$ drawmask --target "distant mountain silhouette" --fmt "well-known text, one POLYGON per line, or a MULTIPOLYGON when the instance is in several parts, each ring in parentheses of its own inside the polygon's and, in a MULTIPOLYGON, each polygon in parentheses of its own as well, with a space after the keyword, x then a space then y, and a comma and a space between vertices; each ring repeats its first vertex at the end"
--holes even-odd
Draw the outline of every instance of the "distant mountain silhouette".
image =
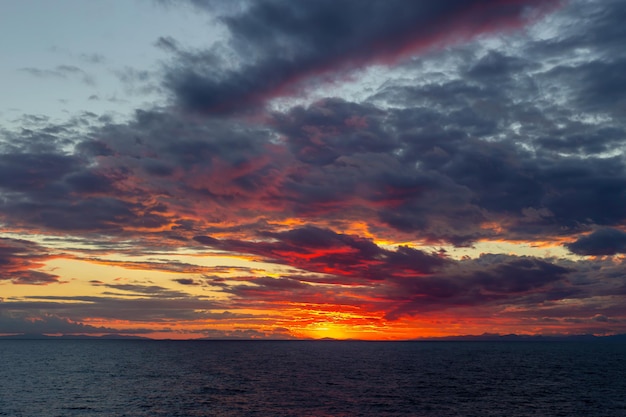
POLYGON ((509 334, 505 335, 485 333, 480 335, 469 335, 438 337, 432 337, 412 339, 414 341, 496 341, 578 341, 615 341, 626 342, 626 334, 622 334, 605 336, 596 336, 591 334, 571 335, 527 335, 509 334))
MULTIPOLYGON (((497 334, 486 333, 479 335, 466 335, 439 337, 428 337, 411 339, 407 341, 424 342, 443 342, 447 341, 470 342, 509 342, 513 341, 530 342, 591 341, 603 341, 626 342, 626 334, 622 334, 605 336, 596 336, 591 334, 573 335, 525 335, 511 334, 503 335, 497 334)), ((153 340, 153 339, 139 336, 115 334, 108 334, 100 336, 84 335, 67 335, 53 336, 44 334, 28 333, 0 336, 0 340, 153 340)), ((360 339, 336 339, 327 337, 320 339, 271 339, 274 340, 284 340, 339 341, 357 341, 360 339)), ((188 340, 237 340, 241 341, 256 340, 260 341, 269 339, 222 338, 221 338, 201 338, 188 340)))

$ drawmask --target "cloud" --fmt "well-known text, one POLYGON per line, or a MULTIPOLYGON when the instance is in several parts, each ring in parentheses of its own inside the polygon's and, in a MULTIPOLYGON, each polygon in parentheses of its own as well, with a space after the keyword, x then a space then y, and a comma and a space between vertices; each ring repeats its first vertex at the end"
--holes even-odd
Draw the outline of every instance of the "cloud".
POLYGON ((47 252, 45 248, 33 242, 19 239, 0 238, 0 265, 2 269, 0 273, 0 280, 5 280, 10 281, 15 284, 44 285, 59 282, 60 276, 37 270, 45 266, 45 262, 55 257, 55 255, 47 252))
POLYGON ((165 38, 158 43, 177 52, 176 64, 171 66, 166 76, 165 85, 172 90, 178 102, 188 109, 221 113, 260 103, 274 96, 294 94, 307 80, 334 79, 330 71, 341 72, 374 63, 389 63, 437 44, 521 25, 528 21, 528 9, 545 7, 556 2, 521 1, 507 2, 495 0, 485 1, 468 1, 448 0, 437 2, 407 2, 393 0, 361 3, 352 1, 339 2, 327 0, 297 3, 286 1, 265 0, 252 3, 237 13, 222 17, 221 21, 230 31, 229 52, 222 55, 220 48, 196 53, 183 53, 165 38))
MULTIPOLYGON (((532 32, 506 34, 511 48, 476 41, 421 55, 420 60, 394 61, 404 76, 392 75, 364 100, 330 97, 250 119, 218 116, 189 117, 172 109, 138 110, 130 122, 119 124, 106 121, 79 133, 76 126, 47 126, 34 133, 12 132, 0 165, 4 180, 0 182, 7 196, 1 203, 3 221, 19 226, 36 225, 48 230, 138 237, 149 230, 151 238, 175 245, 200 234, 241 237, 254 229, 269 230, 293 220, 323 228, 350 231, 358 221, 366 224, 369 235, 384 239, 467 246, 484 239, 532 240, 541 235, 547 240, 587 232, 597 226, 618 227, 624 220, 626 171, 620 147, 626 128, 619 118, 597 121, 583 118, 577 101, 560 102, 561 97, 545 93, 556 90, 578 95, 558 73, 565 67, 583 74, 587 63, 616 50, 612 43, 598 44, 592 53, 572 62, 573 51, 591 41, 570 33, 570 44, 558 53, 553 44, 563 40, 532 32), (555 55, 553 65, 544 61, 549 51, 555 55), (75 144, 74 151, 66 152, 68 144, 75 144)), ((423 31, 443 19, 469 19, 471 13, 486 13, 484 22, 523 18, 534 3, 515 2, 511 7, 489 1, 483 9, 473 9, 465 2, 449 2, 439 5, 417 3, 408 7, 407 22, 425 12, 423 31)), ((223 19, 235 42, 250 40, 263 58, 273 39, 252 39, 253 27, 266 28, 274 20, 269 12, 280 3, 267 1, 236 10, 223 19)), ((343 41, 365 46, 365 39, 389 39, 389 52, 412 36, 408 28, 392 27, 393 19, 383 19, 382 27, 356 28, 343 41)), ((282 15, 277 17, 280 24, 268 31, 287 42, 309 42, 322 61, 335 59, 318 47, 324 35, 315 25, 292 29, 282 15)), ((298 6, 304 23, 326 18, 350 29, 364 10, 353 16, 339 16, 338 11, 357 6, 346 2, 336 10, 323 2, 298 6)), ((158 42, 190 58, 178 60, 179 69, 192 71, 204 55, 190 57, 172 39, 164 38, 158 42)), ((607 13, 593 13, 584 22, 584 32, 608 33, 607 13)), ((566 19, 583 19, 575 6, 561 8, 552 21, 561 30, 567 30, 566 19)), ((354 51, 368 63, 378 52, 354 51)), ((383 15, 400 3, 379 3, 383 15)), ((269 53, 258 64, 273 62, 269 53)), ((341 67, 328 64, 329 74, 341 67)), ((608 113, 610 106, 597 102, 608 113)))
POLYGON ((47 184, 71 172, 72 168, 76 166, 76 161, 74 158, 51 153, 5 153, 0 156, 0 173, 1 175, 0 186, 6 189, 14 191, 25 191, 40 192, 45 190, 47 184))
POLYGON ((437 320, 443 317, 464 317, 467 321, 499 318, 515 321, 516 326, 550 318, 559 323, 566 318, 579 319, 582 326, 599 320, 590 318, 597 314, 615 318, 623 325, 626 321, 619 321, 626 313, 621 298, 626 292, 626 282, 621 271, 624 263, 585 261, 570 261, 522 256, 485 254, 475 259, 450 260, 434 273, 423 275, 405 273, 386 276, 384 280, 360 280, 357 285, 338 274, 301 273, 284 274, 279 277, 257 276, 243 276, 223 287, 223 291, 232 296, 229 303, 236 308, 274 309, 291 311, 297 315, 302 307, 324 316, 328 312, 335 313, 334 322, 352 326, 365 323, 380 325, 398 323, 412 319, 428 319, 437 320))
POLYGON ((597 230, 590 234, 581 237, 573 242, 565 246, 573 253, 580 255, 602 256, 603 255, 614 255, 620 253, 626 253, 626 233, 616 229, 605 228, 597 230))
MULTIPOLYGON (((445 271, 427 277, 396 280, 387 297, 391 302, 386 316, 390 319, 396 319, 404 315, 414 315, 434 310, 443 310, 456 307, 464 307, 512 304, 525 304, 527 298, 532 298, 534 304, 552 298, 553 293, 573 270, 546 261, 530 257, 500 256, 487 255, 476 261, 461 261, 445 271)), ((572 295, 569 290, 558 295, 562 297, 572 295)))
MULTIPOLYGON (((77 322, 51 314, 40 315, 35 317, 28 316, 22 313, 4 312, 0 303, 0 334, 52 334, 75 335, 96 335, 117 333, 138 335, 154 333, 154 329, 137 327, 121 330, 117 328, 102 326, 94 326, 77 322)), ((200 331, 188 331, 187 335, 196 333, 197 338, 212 339, 293 339, 288 330, 279 327, 262 331, 251 329, 236 329, 230 330, 206 328, 200 331)), ((228 313, 221 313, 225 320, 239 317, 228 313)), ((158 329, 159 333, 170 333, 174 335, 176 331, 169 329, 158 329)))
MULTIPOLYGON (((0 239, 0 260, 4 283, 53 283, 62 279, 44 268, 54 252, 43 247, 60 248, 94 267, 173 273, 164 283, 94 282, 91 288, 101 296, 29 298, 4 302, 19 312, 43 311, 76 323, 91 318, 162 323, 226 321, 244 326, 293 325, 304 306, 329 320, 390 325, 441 316, 509 321, 527 330, 539 326, 624 326, 623 257, 601 258, 625 253, 626 162, 622 146, 626 135, 620 84, 625 63, 621 1, 571 1, 543 20, 544 1, 355 2, 287 2, 264 0, 231 6, 217 2, 191 2, 217 17, 231 36, 204 50, 188 50, 183 42, 162 36, 156 45, 173 56, 160 80, 179 106, 139 109, 124 122, 84 113, 63 124, 35 114, 22 117, 23 129, 0 129, 0 221, 8 232, 48 236, 42 244, 16 239, 0 239), (170 259, 188 254, 230 258, 214 268, 170 259), (292 97, 294 101, 253 113, 240 112, 277 97, 292 97), (538 257, 496 253, 514 249, 516 242, 538 257), (572 253, 599 258, 557 258, 561 245, 572 253), (459 259, 462 253, 475 253, 479 248, 487 253, 459 259), (268 312, 253 316, 244 311, 254 308, 268 312), (505 31, 526 23, 524 32, 505 31), (311 86, 320 86, 311 97, 305 97, 311 86), (242 263, 256 263, 258 268, 235 266, 242 263), (123 252, 124 260, 110 255, 123 252)), ((118 75, 136 87, 156 81, 157 73, 128 68, 118 75)))
POLYGON ((396 276, 417 276, 429 273, 445 264, 446 260, 436 254, 428 254, 418 249, 402 246, 395 250, 382 249, 370 240, 311 226, 281 232, 265 232, 260 235, 271 240, 253 242, 229 239, 220 240, 205 236, 197 236, 193 239, 207 246, 229 252, 258 255, 263 261, 285 264, 307 271, 326 274, 344 278, 339 281, 345 285, 384 280, 396 276))
MULTIPOLYGON (((13 314, 30 314, 34 311, 51 314, 62 317, 74 322, 82 322, 91 318, 113 321, 119 320, 131 323, 143 323, 138 328, 151 322, 165 328, 169 324, 183 321, 206 320, 236 319, 240 316, 236 314, 231 316, 223 315, 222 311, 227 310, 228 306, 221 302, 205 298, 200 298, 181 292, 159 288, 153 288, 158 286, 136 284, 132 286, 111 287, 113 291, 105 292, 101 295, 95 296, 31 296, 28 301, 15 301, 0 303, 0 308, 13 314)), ((249 319, 250 315, 241 315, 242 319, 249 319)))
POLYGON ((140 297, 145 297, 147 296, 153 299, 164 298, 164 299, 187 298, 189 294, 179 291, 171 290, 161 286, 155 285, 131 284, 104 284, 94 283, 91 285, 99 286, 115 290, 121 291, 124 295, 140 297))
POLYGON ((15 333, 18 334, 26 333, 33 334, 54 334, 58 333, 65 334, 87 334, 118 333, 117 329, 105 327, 98 327, 84 324, 53 315, 46 315, 31 317, 21 314, 15 314, 4 311, 0 302, 0 334, 4 333, 9 334, 15 333))
POLYGON ((154 74, 147 70, 139 70, 135 68, 126 66, 113 72, 115 76, 121 81, 125 88, 126 93, 130 95, 134 95, 147 94, 158 90, 158 86, 154 84, 153 78, 154 74))
MULTIPOLYGON (((111 266, 116 266, 132 270, 159 271, 164 272, 188 274, 201 275, 220 274, 232 272, 254 272, 249 268, 225 265, 213 266, 207 266, 188 263, 170 259, 151 259, 147 261, 127 261, 113 260, 87 256, 79 259, 95 264, 111 266)), ((176 281, 181 281, 185 282, 187 280, 183 278, 176 281)), ((140 253, 144 255, 147 248, 143 248, 145 251, 140 253)))
POLYGON ((60 65, 52 69, 42 69, 30 67, 20 68, 20 71, 39 78, 59 78, 64 79, 76 77, 80 78, 83 83, 91 86, 95 85, 94 78, 86 72, 80 68, 72 65, 60 65))
POLYGON ((190 278, 176 278, 178 279, 174 279, 174 281, 182 285, 189 286, 201 285, 202 283, 190 278))

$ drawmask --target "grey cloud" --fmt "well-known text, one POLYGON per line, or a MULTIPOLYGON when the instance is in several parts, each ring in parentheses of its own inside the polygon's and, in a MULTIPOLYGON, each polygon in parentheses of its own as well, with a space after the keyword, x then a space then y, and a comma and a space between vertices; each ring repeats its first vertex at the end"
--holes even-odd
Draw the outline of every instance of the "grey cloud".
POLYGON ((176 53, 180 51, 180 44, 174 38, 167 36, 169 37, 159 37, 155 43, 155 46, 159 48, 168 52, 172 52, 176 53))
POLYGON ((589 235, 583 236, 566 246, 571 252, 580 255, 590 255, 594 256, 611 255, 622 253, 626 253, 626 233, 620 230, 608 228, 604 228, 595 231, 589 235))
MULTIPOLYGON (((482 227, 486 223, 505 223, 512 238, 531 238, 539 234, 575 234, 597 225, 612 226, 622 223, 626 174, 622 157, 608 158, 605 154, 619 151, 626 127, 616 118, 600 124, 575 118, 578 108, 567 109, 544 94, 543 87, 563 85, 555 70, 545 71, 541 60, 553 40, 535 40, 532 49, 479 47, 480 43, 430 54, 423 59, 432 61, 415 68, 416 79, 389 80, 378 94, 361 103, 332 98, 273 114, 264 127, 229 117, 212 117, 191 121, 169 110, 141 110, 129 124, 106 123, 79 140, 73 157, 57 152, 14 152, 7 156, 5 171, 18 174, 6 177, 4 188, 15 194, 4 205, 4 211, 15 218, 65 230, 97 230, 118 231, 123 224, 158 228, 171 221, 181 233, 199 224, 190 219, 166 218, 166 210, 190 204, 189 195, 203 203, 221 222, 248 206, 279 209, 283 214, 340 221, 346 213, 367 220, 373 229, 467 246, 479 238, 494 237, 495 230, 482 227), (426 70, 441 60, 449 62, 448 75, 432 83, 426 70), (149 193, 159 194, 160 203, 149 205, 140 197, 149 193), (465 60, 445 58, 461 51, 465 60), (39 165, 35 170, 23 169, 24 165, 39 165), (388 108, 382 101, 396 104, 388 108), (73 224, 69 217, 79 215, 73 224)), ((244 40, 271 20, 269 15, 250 15, 255 7, 268 13, 277 3, 264 2, 228 17, 225 21, 244 40)), ((324 18, 325 4, 303 6, 303 19, 324 18)), ((276 36, 298 35, 300 29, 290 28, 286 17, 277 17, 286 27, 276 27, 276 36)), ((594 15, 584 22, 587 32, 602 24, 594 15)), ((425 8, 445 14, 455 2, 425 8)), ((49 134, 49 143, 60 142, 69 134, 49 134)), ((356 31, 354 42, 361 42, 367 36, 356 31)), ((273 44, 273 39, 259 39, 260 45, 273 44)), ((173 40, 164 38, 160 42, 173 46, 173 40)), ((577 13, 571 7, 561 13, 577 13)), ((573 69, 585 74, 584 66, 573 69)))
MULTIPOLYGON (((286 296, 291 302, 332 305, 348 305, 363 311, 385 312, 387 320, 397 320, 406 316, 426 316, 447 311, 464 311, 466 315, 483 314, 528 320, 552 320, 559 321, 571 318, 579 319, 583 322, 598 321, 592 316, 623 317, 626 311, 621 300, 626 288, 621 266, 613 262, 573 261, 522 256, 485 254, 476 259, 466 259, 449 262, 442 268, 428 275, 391 275, 383 282, 363 282, 347 291, 336 291, 334 284, 347 284, 345 277, 308 275, 287 275, 279 278, 259 277, 239 277, 238 283, 224 286, 224 291, 236 297, 230 302, 239 307, 262 306, 280 306, 286 296)), ((403 269, 401 262, 396 271, 403 269)))
MULTIPOLYGON (((231 33, 230 47, 233 55, 240 61, 233 65, 219 64, 220 54, 208 52, 192 55, 178 53, 178 64, 170 68, 165 81, 181 104, 196 111, 231 112, 235 109, 257 104, 278 91, 288 94, 303 77, 320 77, 330 66, 340 70, 349 66, 356 67, 375 61, 393 60, 405 50, 429 43, 436 37, 450 38, 458 28, 463 34, 480 32, 488 24, 505 26, 507 20, 521 20, 526 7, 540 5, 534 1, 511 5, 497 1, 475 2, 448 0, 437 2, 407 2, 393 0, 367 2, 326 0, 313 2, 297 2, 264 0, 255 2, 238 13, 221 18, 231 33), (449 25, 452 20, 456 22, 455 26, 449 25)), ((159 43, 171 47, 172 43, 165 40, 159 43)))
POLYGON ((114 71, 115 76, 122 82, 125 87, 125 91, 129 94, 135 95, 146 94, 160 90, 154 79, 155 74, 147 70, 140 70, 128 66, 114 71))
POLYGON ((151 298, 187 298, 188 294, 184 292, 172 290, 156 285, 132 284, 104 284, 94 283, 93 285, 121 291, 130 295, 143 297, 148 296, 151 298))
POLYGON ((396 319, 404 315, 413 315, 434 310, 443 310, 456 307, 487 306, 495 304, 512 304, 523 305, 531 302, 536 303, 550 299, 569 298, 577 292, 571 289, 560 290, 567 277, 575 270, 536 258, 499 255, 487 255, 477 260, 460 261, 442 272, 429 276, 395 280, 396 288, 392 287, 386 295, 390 302, 388 307, 387 318, 396 319))
POLYGON ((535 70, 540 68, 539 64, 535 62, 526 60, 520 57, 510 56, 506 56, 501 52, 492 50, 472 65, 466 72, 467 76, 486 82, 502 84, 501 83, 511 82, 513 77, 520 73, 535 70))
POLYGON ((79 58, 83 61, 92 64, 100 64, 105 63, 106 59, 103 55, 96 53, 80 53, 79 58))
POLYGON ((190 286, 202 285, 202 282, 189 278, 176 278, 178 279, 174 279, 173 281, 185 286, 189 285, 190 286))
POLYGON ((19 334, 23 333, 38 334, 54 334, 58 333, 65 334, 81 334, 104 333, 116 333, 118 330, 106 327, 98 327, 71 321, 67 319, 53 315, 46 315, 30 317, 27 314, 10 312, 4 310, 3 303, 0 302, 0 333, 15 333, 19 334))
POLYGON ((49 77, 66 79, 69 78, 76 77, 80 78, 82 82, 88 85, 94 85, 95 81, 93 77, 82 69, 72 65, 60 65, 52 69, 42 69, 29 67, 25 68, 20 68, 21 72, 27 73, 33 76, 43 78, 49 78, 49 77))
POLYGON ((288 145, 291 151, 303 162, 317 165, 326 165, 334 161, 341 156, 348 156, 359 153, 384 153, 393 151, 397 145, 391 137, 385 131, 380 119, 385 114, 374 106, 362 105, 338 99, 328 99, 321 102, 315 103, 307 108, 295 107, 286 114, 275 114, 277 130, 288 139, 288 145))
POLYGON ((79 296, 71 297, 37 296, 29 297, 29 301, 13 301, 0 304, 0 308, 12 314, 26 314, 33 311, 38 311, 42 314, 49 314, 65 318, 74 322, 80 322, 91 317, 98 317, 113 320, 122 320, 139 323, 149 321, 160 323, 176 320, 191 320, 228 318, 220 312, 216 313, 211 310, 217 309, 222 310, 228 307, 223 303, 206 299, 201 299, 188 295, 184 296, 160 297, 145 293, 143 297, 122 298, 119 293, 112 293, 99 296, 79 296))
POLYGON ((97 197, 81 199, 77 201, 56 200, 61 196, 57 195, 53 201, 38 201, 26 202, 18 201, 2 204, 3 211, 10 214, 13 220, 22 223, 42 226, 48 229, 80 232, 99 231, 105 231, 109 233, 121 232, 122 226, 136 225, 151 228, 157 228, 168 223, 168 219, 158 213, 158 206, 156 212, 154 207, 144 214, 138 215, 136 211, 140 209, 142 205, 125 202, 119 199, 107 197, 97 197))
POLYGON ((45 153, 34 154, 22 153, 8 153, 0 155, 0 187, 15 191, 23 190, 42 191, 51 183, 62 178, 73 170, 77 165, 78 161, 74 158, 59 154, 45 153))
POLYGON ((626 137, 626 132, 623 128, 615 126, 589 126, 582 123, 573 123, 572 129, 568 130, 553 130, 551 135, 539 138, 536 143, 542 148, 554 152, 569 154, 580 154, 584 155, 603 154, 609 153, 619 147, 626 137))

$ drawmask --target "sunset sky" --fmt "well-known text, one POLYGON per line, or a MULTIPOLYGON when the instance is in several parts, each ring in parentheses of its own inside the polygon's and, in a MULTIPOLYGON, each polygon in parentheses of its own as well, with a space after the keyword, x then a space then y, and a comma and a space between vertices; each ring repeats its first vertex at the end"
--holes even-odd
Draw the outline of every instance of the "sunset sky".
POLYGON ((0 3, 0 334, 124 334, 160 338, 324 338, 399 339, 487 334, 626 334, 626 5, 623 0, 316 0, 105 0, 25 0, 0 3))

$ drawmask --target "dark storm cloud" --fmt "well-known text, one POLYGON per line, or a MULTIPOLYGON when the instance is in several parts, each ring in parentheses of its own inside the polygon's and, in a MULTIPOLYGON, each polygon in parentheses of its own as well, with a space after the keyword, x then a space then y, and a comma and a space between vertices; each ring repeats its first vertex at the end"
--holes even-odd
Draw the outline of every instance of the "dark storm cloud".
MULTIPOLYGON (((530 238, 539 234, 570 234, 588 230, 594 225, 618 226, 625 220, 626 172, 622 146, 626 137, 626 127, 621 117, 614 117, 621 108, 620 99, 623 49, 616 40, 620 30, 615 27, 623 10, 621 2, 572 2, 558 13, 555 22, 570 36, 531 40, 522 48, 478 49, 475 44, 461 48, 462 61, 454 58, 459 51, 439 53, 429 59, 448 63, 446 76, 433 72, 424 72, 421 64, 416 66, 421 72, 419 78, 389 82, 369 100, 373 103, 388 103, 405 108, 391 112, 399 139, 395 152, 410 171, 413 163, 419 164, 419 171, 434 170, 458 186, 466 187, 468 197, 455 206, 481 215, 465 216, 468 232, 444 236, 451 242, 473 241, 488 232, 475 227, 490 219, 508 225, 509 238, 530 238), (579 22, 582 27, 565 24, 572 21, 579 22), (563 49, 554 48, 557 42, 563 49)), ((380 217, 394 227, 428 232, 429 218, 416 210, 384 211, 380 217)), ((446 224, 456 217, 448 215, 446 224)))
MULTIPOLYGON (((315 102, 307 107, 296 107, 287 113, 275 115, 273 125, 283 136, 289 150, 304 165, 289 175, 284 183, 286 196, 298 214, 312 218, 317 215, 326 217, 345 216, 345 212, 360 213, 361 217, 369 217, 372 223, 381 222, 397 230, 410 233, 419 232, 434 237, 464 241, 478 236, 474 230, 469 230, 465 225, 483 220, 482 214, 471 202, 472 195, 465 186, 456 184, 436 169, 423 169, 433 165, 435 155, 431 151, 439 136, 424 135, 427 142, 421 142, 417 128, 424 128, 420 122, 428 117, 419 117, 419 108, 410 115, 405 111, 391 111, 337 99, 315 102)), ((450 145, 454 151, 458 144, 450 145)))
POLYGON ((564 290, 558 287, 568 286, 566 280, 568 276, 574 270, 536 258, 499 255, 486 255, 474 261, 460 261, 445 271, 425 277, 406 278, 394 280, 395 286, 388 289, 386 296, 389 301, 387 317, 393 319, 406 315, 414 315, 423 312, 457 307, 488 306, 494 304, 513 304, 522 305, 569 297, 578 290, 568 288, 564 290))
POLYGON ((606 228, 597 230, 590 234, 582 237, 566 246, 571 252, 580 255, 593 255, 591 256, 614 255, 620 253, 626 253, 626 232, 614 229, 606 228))
POLYGON ((5 189, 5 198, 0 203, 3 215, 6 219, 23 224, 40 225, 50 229, 75 230, 114 229, 125 223, 132 224, 138 209, 145 213, 139 221, 147 226, 162 224, 166 222, 158 213, 158 208, 147 209, 153 213, 146 213, 141 204, 128 201, 115 185, 130 175, 119 170, 100 171, 87 168, 88 161, 73 157, 59 154, 23 154, 5 154, 0 157, 0 169, 3 173, 0 188, 5 189))
POLYGON ((609 153, 623 142, 626 135, 624 129, 614 126, 605 127, 599 126, 589 127, 579 123, 577 131, 554 131, 552 135, 547 135, 538 139, 537 144, 542 148, 546 150, 568 154, 580 154, 587 155, 609 153))
POLYGON ((436 2, 423 1, 407 2, 400 0, 374 1, 333 1, 297 2, 273 0, 252 2, 249 7, 221 19, 230 32, 230 56, 234 55, 237 63, 226 63, 217 50, 191 54, 181 53, 176 44, 165 38, 158 44, 177 53, 177 65, 170 68, 165 81, 181 104, 193 110, 217 112, 229 112, 244 106, 261 102, 270 96, 293 93, 303 79, 328 76, 329 69, 342 70, 361 66, 371 62, 393 61, 413 51, 430 47, 433 43, 454 40, 454 36, 465 37, 523 22, 530 6, 547 6, 554 2, 522 1, 506 2, 497 0, 479 1, 448 0, 436 2))
POLYGON ((51 230, 82 232, 99 231, 99 232, 118 233, 122 232, 123 228, 134 225, 149 228, 157 228, 168 223, 168 219, 154 212, 150 213, 154 209, 115 198, 105 197, 89 197, 79 200, 75 194, 66 200, 60 200, 61 195, 56 195, 54 199, 46 201, 12 201, 2 204, 2 208, 5 214, 10 214, 12 220, 20 224, 36 225, 51 230), (144 212, 145 208, 149 212, 144 212))
MULTIPOLYGON (((263 214, 249 222, 271 230, 266 222, 279 215, 344 222, 338 228, 360 219, 377 232, 418 236, 427 241, 468 245, 475 241, 508 233, 511 238, 530 239, 542 234, 570 234, 588 230, 595 225, 615 226, 624 220, 626 177, 623 159, 604 155, 618 150, 625 136, 624 124, 616 119, 601 124, 577 119, 578 109, 566 109, 541 93, 545 87, 556 88, 564 83, 553 69, 545 69, 542 60, 552 40, 536 40, 529 52, 518 48, 478 51, 476 44, 429 55, 416 66, 416 79, 390 80, 367 103, 331 98, 272 114, 265 126, 226 118, 188 119, 183 115, 165 111, 139 111, 128 124, 107 123, 90 131, 87 138, 77 139, 70 127, 48 133, 48 143, 59 143, 55 152, 29 148, 6 153, 0 167, 6 174, 0 183, 11 195, 2 203, 6 219, 63 230, 120 232, 124 228, 158 229, 171 227, 179 233, 196 228, 243 233, 240 218, 254 212, 263 214), (426 60, 449 62, 445 78, 431 78, 426 60), (78 143, 73 155, 58 150, 68 141, 78 143), (184 218, 179 215, 181 209, 194 215, 184 218), (449 58, 459 52, 464 60, 449 58), (500 230, 486 224, 500 224, 500 230)), ((264 1, 232 15, 225 20, 239 41, 253 35, 244 22, 264 28, 271 16, 251 14, 254 9, 278 5, 264 1)), ((317 27, 289 28, 284 17, 277 17, 281 24, 272 33, 294 41, 304 36, 299 30, 312 30, 310 43, 317 46, 317 27)), ((297 4, 304 20, 322 18, 328 5, 297 4)), ((385 22, 377 33, 355 28, 354 42, 363 43, 366 36, 381 36, 388 29, 385 22)), ((461 3, 449 2, 442 6, 426 5, 424 10, 443 16, 461 3)), ((585 21, 586 32, 605 24, 593 16, 585 21)), ((163 38, 159 43, 179 51, 174 40, 163 38)), ((581 44, 573 43, 561 54, 566 57, 581 44)), ((252 44, 265 54, 264 39, 252 44)), ((571 7, 561 12, 567 16, 578 13, 571 7)), ((611 45, 597 45, 598 54, 611 45)), ((358 15, 340 17, 351 22, 358 15)), ((585 74, 585 67, 569 65, 585 74)), ((14 133, 12 143, 24 139, 14 133)), ((395 4, 378 5, 385 10, 395 4)), ((357 6, 346 2, 340 8, 357 6)))
POLYGON ((384 129, 381 119, 385 113, 373 106, 363 105, 334 98, 318 102, 307 108, 295 107, 285 114, 275 113, 275 125, 278 131, 287 138, 289 149, 303 162, 316 165, 326 165, 332 163, 340 156, 349 156, 354 154, 371 152, 376 153, 387 153, 395 149, 397 145, 384 129))
POLYGON ((618 225, 626 219, 626 213, 624 209, 626 202, 626 166, 622 157, 614 158, 593 158, 583 159, 573 158, 560 164, 554 164, 546 173, 548 177, 544 179, 550 188, 551 193, 545 197, 546 207, 554 213, 557 220, 562 224, 567 226, 574 223, 606 225, 618 225))
POLYGON ((541 67, 538 63, 519 57, 505 55, 503 52, 492 50, 478 60, 470 66, 466 73, 470 78, 483 81, 492 82, 496 82, 499 84, 512 82, 511 78, 518 73, 532 71, 541 67))
POLYGON ((189 123, 180 116, 155 111, 149 112, 139 111, 135 121, 125 125, 106 124, 91 128, 88 135, 71 130, 48 135, 48 149, 29 145, 28 133, 10 132, 3 144, 9 149, 0 155, 0 187, 5 197, 0 202, 4 219, 15 225, 38 225, 50 229, 84 232, 95 231, 119 232, 126 227, 160 228, 174 220, 166 212, 168 207, 152 196, 162 196, 166 200, 179 195, 178 201, 183 204, 187 194, 199 194, 207 198, 230 201, 239 194, 252 194, 256 187, 264 188, 263 183, 272 180, 267 171, 271 169, 271 160, 264 156, 267 151, 266 130, 225 123, 217 120, 189 123), (60 150, 68 141, 78 143, 73 153, 60 150), (216 184, 201 179, 222 176, 220 183, 216 184))
POLYGON ((540 45, 531 45, 531 50, 536 51, 538 47, 542 52, 552 53, 556 50, 572 50, 576 48, 589 48, 601 53, 602 58, 612 58, 624 54, 622 41, 626 33, 626 28, 621 24, 626 18, 626 11, 621 0, 590 1, 586 0, 574 0, 567 3, 569 7, 565 16, 564 25, 559 27, 560 36, 552 37, 543 41, 540 45), (594 30, 586 30, 591 26, 594 30), (572 23, 579 23, 573 26, 572 23), (612 54, 608 51, 617 53, 612 54))
POLYGON ((489 212, 519 223, 520 232, 530 222, 551 232, 562 226, 568 227, 569 233, 575 232, 586 223, 617 223, 623 218, 622 202, 624 178, 623 162, 620 158, 558 157, 538 154, 511 141, 486 141, 470 136, 458 126, 458 115, 421 108, 374 112, 355 104, 334 100, 316 103, 307 108, 296 108, 286 118, 276 118, 277 128, 284 134, 287 145, 308 167, 294 172, 285 184, 287 195, 303 206, 297 210, 300 214, 337 212, 358 205, 350 200, 357 199, 362 209, 367 206, 383 222, 400 231, 421 233, 435 240, 441 239, 460 244, 488 235, 488 231, 479 229, 480 224, 490 220, 489 212), (424 111, 439 120, 437 127, 421 122, 424 111), (366 138, 354 146, 342 148, 352 138, 366 138), (339 120, 355 122, 351 127, 339 120))
POLYGON ((563 81, 571 95, 573 103, 586 111, 603 113, 607 112, 618 116, 624 112, 624 69, 626 54, 622 46, 626 31, 622 23, 626 17, 626 11, 621 0, 608 0, 606 1, 572 1, 564 20, 565 24, 559 26, 560 36, 529 44, 528 52, 539 59, 553 60, 556 55, 564 58, 546 74, 563 81))
POLYGON ((65 175, 71 172, 77 165, 75 158, 52 153, 5 153, 0 156, 0 187, 10 190, 17 191, 19 190, 42 191, 46 189, 50 183, 60 179, 65 175))
POLYGON ((581 68, 582 74, 581 80, 582 86, 582 90, 580 96, 581 105, 592 111, 601 111, 610 108, 615 108, 618 114, 626 108, 626 58, 622 58, 611 62, 606 62, 598 61, 588 64, 581 68))
POLYGON ((541 157, 512 143, 492 143, 467 139, 452 148, 441 144, 448 156, 439 170, 457 184, 469 188, 472 193, 472 203, 491 212, 506 216, 523 228, 529 221, 546 226, 546 232, 553 223, 574 233, 589 224, 611 225, 618 224, 626 218, 626 212, 622 209, 626 203, 626 173, 623 158, 563 157, 557 158, 541 157), (543 218, 525 219, 521 216, 527 208, 544 213, 543 218))

